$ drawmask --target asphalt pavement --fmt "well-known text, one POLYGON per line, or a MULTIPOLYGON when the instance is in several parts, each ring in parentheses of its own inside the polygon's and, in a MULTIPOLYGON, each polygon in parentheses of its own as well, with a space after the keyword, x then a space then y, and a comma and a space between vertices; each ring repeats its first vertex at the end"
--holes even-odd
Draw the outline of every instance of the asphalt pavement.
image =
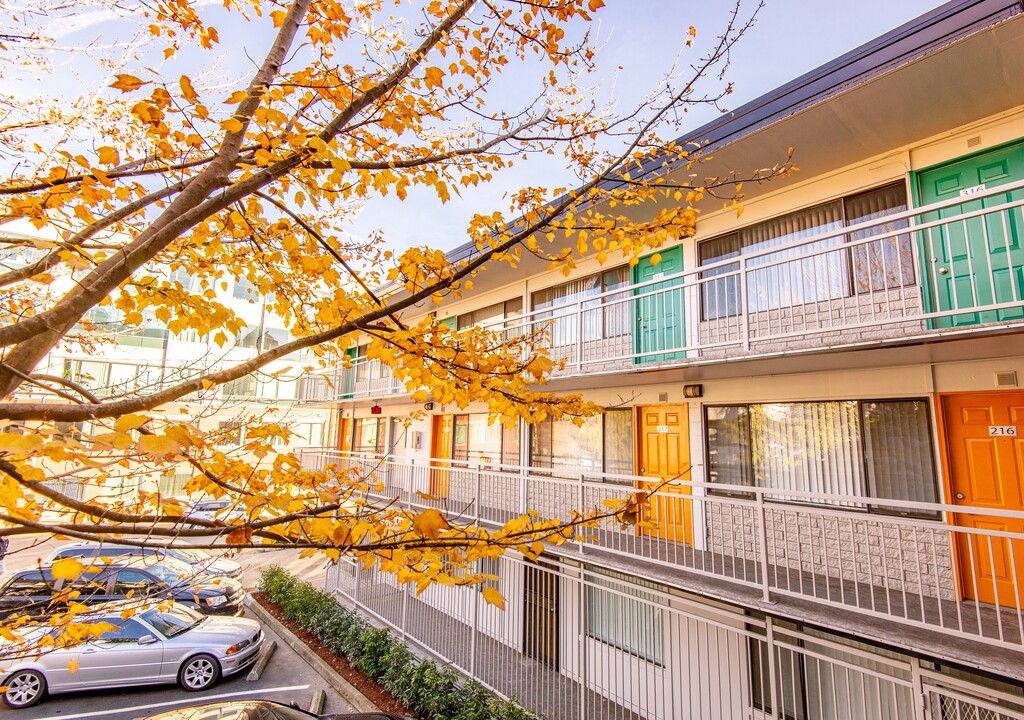
MULTIPOLYGON (((277 649, 259 680, 248 682, 245 673, 225 679, 203 692, 189 693, 174 685, 63 694, 47 697, 31 708, 13 710, 0 703, 0 717, 11 720, 133 720, 180 707, 225 700, 266 699, 295 704, 307 710, 319 690, 327 693, 323 713, 351 712, 355 709, 307 663, 269 628, 264 627, 267 643, 277 639, 277 649)), ((262 568, 274 564, 281 565, 300 578, 318 585, 323 581, 323 558, 300 559, 296 550, 246 550, 232 557, 245 567, 243 583, 248 590, 255 589, 262 568)), ((38 537, 14 539, 6 560, 5 577, 13 571, 35 565, 64 541, 38 537)))

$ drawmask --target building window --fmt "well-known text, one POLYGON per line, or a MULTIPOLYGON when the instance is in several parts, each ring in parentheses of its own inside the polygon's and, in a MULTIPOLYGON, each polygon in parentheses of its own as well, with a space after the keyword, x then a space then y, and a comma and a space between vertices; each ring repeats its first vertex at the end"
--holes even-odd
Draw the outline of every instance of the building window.
POLYGON ((523 304, 522 298, 515 298, 510 300, 498 303, 463 314, 458 315, 456 322, 456 329, 462 330, 477 326, 493 326, 503 321, 521 317, 523 304))
POLYGON ((385 447, 385 419, 381 417, 360 418, 356 422, 356 441, 355 452, 379 455, 383 455, 385 447))
POLYGON ((242 444, 243 424, 239 421, 220 421, 218 428, 217 446, 238 446, 242 444))
POLYGON ((434 427, 435 438, 433 452, 440 459, 450 459, 475 465, 488 466, 504 465, 518 466, 520 462, 519 422, 511 428, 507 427, 500 421, 490 422, 488 413, 473 414, 435 416, 434 427))
POLYGON ((587 636, 616 648, 636 657, 659 665, 663 664, 663 619, 658 596, 640 589, 644 587, 656 590, 662 589, 656 584, 620 573, 605 570, 589 569, 584 576, 587 614, 586 621, 587 636))
MULTIPOLYGON (((879 499, 925 502, 937 502, 937 493, 928 401, 924 399, 847 401, 708 406, 705 410, 709 482, 716 483, 879 499)), ((818 501, 931 517, 931 513, 914 512, 878 503, 863 503, 847 501, 818 501)))
POLYGON ((305 423, 297 423, 290 428, 294 434, 290 442, 293 446, 320 447, 324 445, 324 433, 325 427, 323 422, 309 422, 305 423))
POLYGON ((776 645, 771 649, 764 639, 752 635, 749 639, 751 693, 754 707, 772 717, 779 717, 773 710, 772 686, 769 669, 769 652, 774 652, 775 690, 782 717, 791 720, 826 717, 850 719, 870 717, 891 720, 914 716, 914 698, 907 655, 866 643, 789 622, 774 620, 776 645))
POLYGON ((626 289, 631 281, 627 265, 536 292, 532 294, 531 301, 535 320, 539 323, 551 318, 551 345, 555 347, 574 343, 579 339, 590 341, 627 335, 631 333, 631 314, 626 292, 610 295, 604 294, 620 289, 626 289))
POLYGON ((259 295, 255 287, 251 282, 244 278, 240 278, 235 281, 232 294, 235 299, 245 299, 254 301, 258 299, 259 295))
MULTIPOLYGON (((633 432, 632 411, 628 409, 607 410, 601 415, 586 418, 582 425, 577 425, 570 420, 546 420, 531 427, 531 466, 558 469, 573 473, 584 471, 625 475, 633 475, 633 432)), ((631 483, 630 479, 621 481, 631 483)))
POLYGON ((256 397, 257 393, 257 379, 255 375, 250 374, 225 383, 222 387, 221 393, 223 397, 252 399, 256 397))
MULTIPOLYGON (((746 255, 758 254, 747 261, 746 287, 748 312, 760 312, 915 284, 911 237, 906 234, 848 248, 847 243, 909 227, 906 218, 852 233, 835 232, 845 227, 907 211, 905 185, 897 183, 764 221, 698 244, 699 263, 705 265, 746 255), (831 232, 829 237, 796 247, 782 247, 831 232), (777 247, 777 252, 764 252, 777 247)), ((740 263, 730 263, 702 272, 702 318, 708 320, 738 315, 740 311, 740 263)))
POLYGON ((159 479, 158 484, 158 491, 161 496, 166 497, 183 497, 187 495, 185 491, 185 486, 192 478, 192 473, 177 473, 173 474, 162 475, 159 479))

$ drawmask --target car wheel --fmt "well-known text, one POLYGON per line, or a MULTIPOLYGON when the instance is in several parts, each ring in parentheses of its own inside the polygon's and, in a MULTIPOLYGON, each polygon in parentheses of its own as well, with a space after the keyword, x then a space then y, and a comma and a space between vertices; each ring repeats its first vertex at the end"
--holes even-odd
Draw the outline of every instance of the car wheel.
POLYGON ((219 679, 221 671, 218 661, 210 655, 202 654, 189 658, 181 667, 179 674, 179 682, 186 691, 199 691, 204 690, 211 686, 219 679))
POLYGON ((7 705, 13 708, 27 708, 39 701, 46 693, 46 680, 42 674, 33 670, 22 670, 9 675, 5 682, 7 689, 4 695, 4 700, 7 705))

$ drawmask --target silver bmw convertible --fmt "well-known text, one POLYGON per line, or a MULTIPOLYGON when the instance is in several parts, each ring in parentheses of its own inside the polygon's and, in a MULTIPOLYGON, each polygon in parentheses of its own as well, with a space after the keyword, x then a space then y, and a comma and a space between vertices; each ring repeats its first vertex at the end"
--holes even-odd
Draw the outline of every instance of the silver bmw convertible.
POLYGON ((11 652, 0 647, 0 676, 6 689, 3 700, 12 708, 30 707, 47 694, 116 687, 178 682, 187 691, 205 690, 222 677, 237 673, 255 662, 264 638, 260 625, 256 621, 244 618, 204 616, 180 605, 171 607, 142 609, 132 617, 122 618, 123 607, 108 608, 87 618, 88 622, 109 622, 117 627, 90 642, 46 652, 11 652))

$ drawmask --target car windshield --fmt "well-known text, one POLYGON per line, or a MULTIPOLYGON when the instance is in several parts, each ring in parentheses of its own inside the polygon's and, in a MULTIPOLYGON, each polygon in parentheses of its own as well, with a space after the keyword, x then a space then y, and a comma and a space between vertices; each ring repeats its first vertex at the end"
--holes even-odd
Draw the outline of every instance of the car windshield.
POLYGON ((139 617, 167 638, 171 638, 182 634, 204 622, 206 617, 183 606, 176 606, 166 609, 159 609, 155 608, 142 613, 139 617))
POLYGON ((145 566, 149 571, 158 577, 158 579, 167 584, 173 585, 177 585, 190 579, 194 573, 191 566, 173 558, 167 557, 163 557, 160 562, 145 566))
POLYGON ((190 564, 202 563, 206 563, 213 559, 211 555, 201 550, 195 549, 182 549, 174 548, 167 551, 169 555, 177 559, 190 564))

